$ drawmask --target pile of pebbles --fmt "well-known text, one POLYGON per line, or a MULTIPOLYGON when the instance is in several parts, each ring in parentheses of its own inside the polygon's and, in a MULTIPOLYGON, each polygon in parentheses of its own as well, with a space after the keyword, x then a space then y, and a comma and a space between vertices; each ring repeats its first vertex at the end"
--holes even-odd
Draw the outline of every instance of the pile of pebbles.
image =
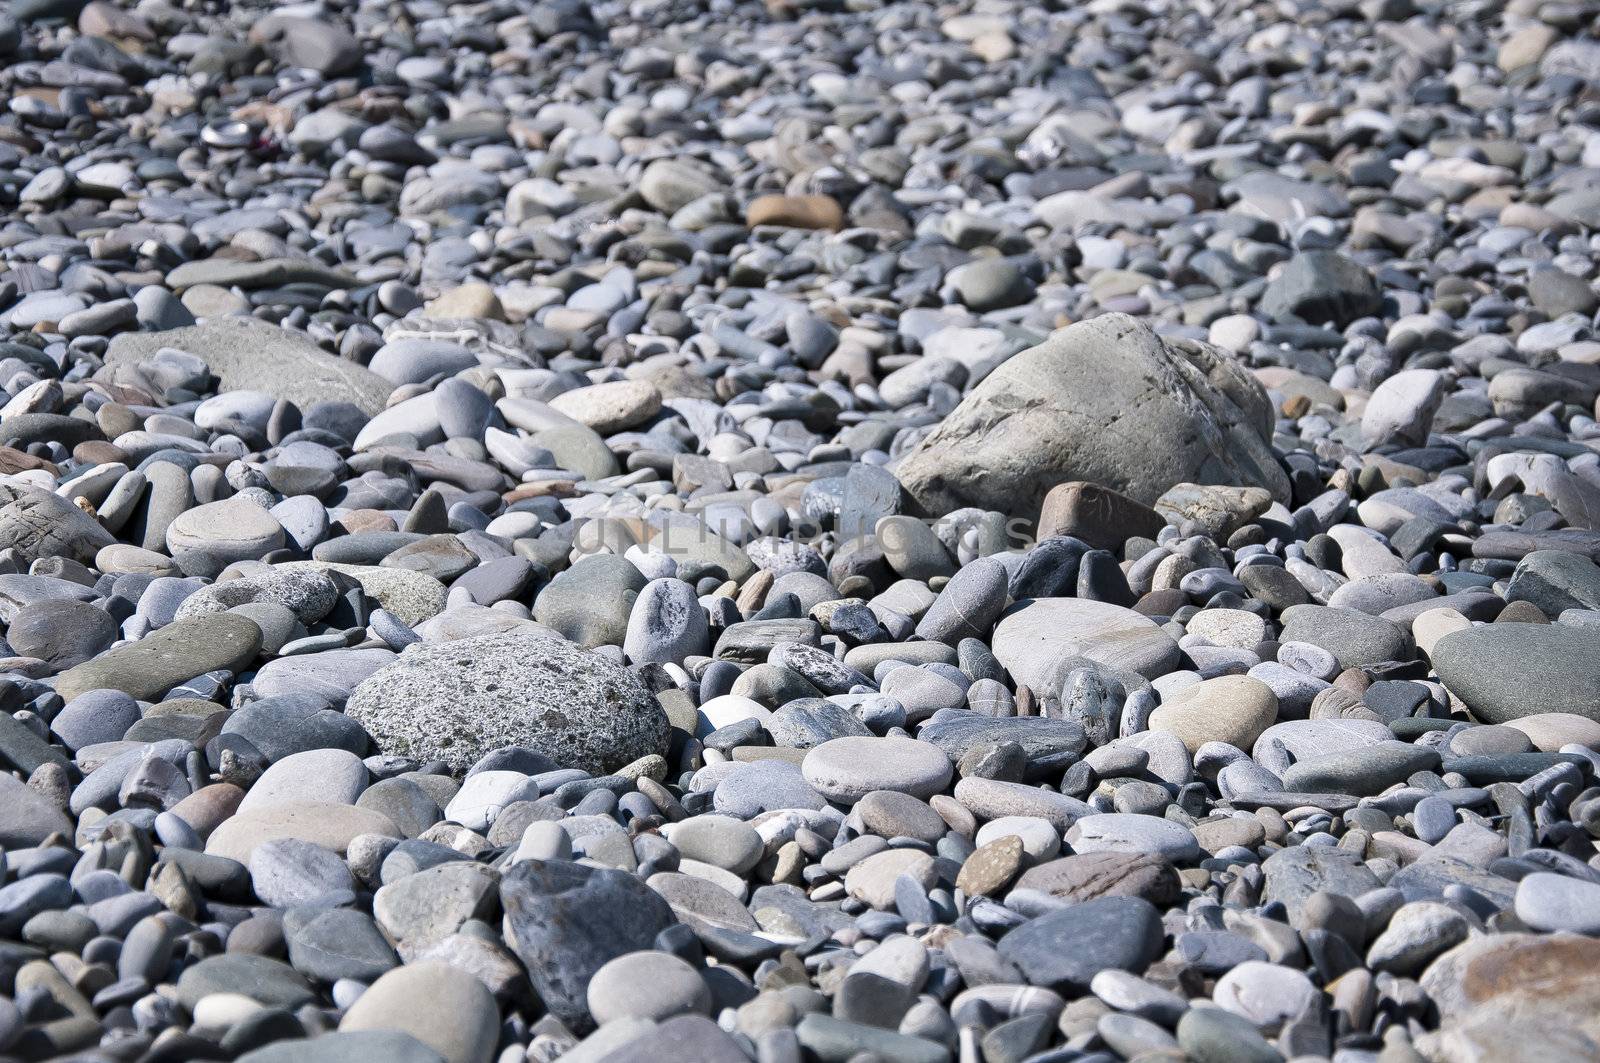
POLYGON ((276 1063, 1011 1063, 1600 1061, 1600 141, 1600 6, 1592 0, 1281 0, 892 3, 820 0, 331 0, 321 3, 10 0, 0 32, 0 1059, 276 1063))

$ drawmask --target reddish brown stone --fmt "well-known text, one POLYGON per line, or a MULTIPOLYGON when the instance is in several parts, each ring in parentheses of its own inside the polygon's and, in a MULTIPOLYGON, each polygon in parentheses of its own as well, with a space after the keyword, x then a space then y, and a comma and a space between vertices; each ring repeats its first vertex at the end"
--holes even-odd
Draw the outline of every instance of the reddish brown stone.
POLYGON ((88 440, 74 447, 72 456, 79 461, 91 464, 112 463, 120 462, 131 465, 128 454, 121 448, 107 441, 101 440, 88 440))
POLYGON ((1153 539, 1165 523, 1155 510, 1126 495, 1098 484, 1084 481, 1068 481, 1049 490, 1042 504, 1037 534, 1040 539, 1056 536, 1073 536, 1098 549, 1120 550, 1127 538, 1136 536, 1153 539))
POLYGON ((338 523, 343 526, 348 534, 356 534, 364 532, 392 532, 398 530, 398 526, 392 517, 380 511, 367 509, 349 511, 341 517, 338 523))
POLYGON ((204 786, 172 807, 171 811, 190 825, 202 839, 208 837, 210 833, 236 811, 245 794, 244 790, 234 784, 225 782, 204 786))
POLYGON ((501 496, 509 504, 532 498, 543 497, 555 497, 559 498, 570 497, 576 493, 576 485, 574 481, 562 480, 543 480, 521 484, 501 496))
POLYGON ((49 472, 53 477, 59 473, 58 467, 52 462, 29 454, 24 451, 8 446, 0 446, 0 474, 11 475, 25 471, 39 469, 49 472))

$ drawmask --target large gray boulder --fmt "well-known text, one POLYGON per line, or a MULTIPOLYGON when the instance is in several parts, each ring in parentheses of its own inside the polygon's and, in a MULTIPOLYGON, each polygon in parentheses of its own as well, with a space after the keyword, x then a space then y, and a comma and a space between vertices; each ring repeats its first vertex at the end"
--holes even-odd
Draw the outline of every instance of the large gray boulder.
POLYGON ((1291 918, 1298 918, 1304 904, 1314 893, 1323 892, 1354 898, 1383 885, 1357 855, 1339 849, 1321 846, 1296 846, 1276 851, 1263 862, 1264 881, 1262 896, 1263 902, 1280 901, 1287 907, 1291 918))
POLYGON ((163 348, 173 348, 201 358, 220 382, 220 391, 257 391, 291 402, 304 410, 319 402, 344 401, 355 404, 370 416, 384 409, 392 384, 353 361, 327 354, 308 337, 253 318, 224 318, 193 326, 154 332, 126 332, 114 337, 108 349, 102 374, 114 380, 163 348))
POLYGON ((607 774, 643 756, 667 750, 669 724, 664 711, 634 673, 545 631, 518 629, 435 644, 418 644, 360 683, 350 696, 345 712, 365 727, 382 750, 424 761, 443 760, 460 773, 495 748, 517 744, 543 753, 563 767, 576 767, 597 775, 607 774))
POLYGON ((1032 517, 1053 485, 1081 479, 1109 486, 1148 505, 1178 482, 1266 487, 1280 501, 1289 498, 1288 480, 1269 447, 1274 414, 1264 390, 1241 366, 1218 348, 1192 341, 1167 341, 1127 314, 1109 314, 1065 328, 1041 344, 1010 359, 983 380, 937 428, 900 462, 895 475, 926 512, 937 516, 967 505, 1032 517))

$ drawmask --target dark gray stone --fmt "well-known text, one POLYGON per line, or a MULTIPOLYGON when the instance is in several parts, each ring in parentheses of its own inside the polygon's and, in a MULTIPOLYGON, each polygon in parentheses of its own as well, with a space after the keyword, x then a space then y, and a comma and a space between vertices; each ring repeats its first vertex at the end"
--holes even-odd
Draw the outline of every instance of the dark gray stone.
POLYGON ((1317 250, 1296 255, 1266 288, 1261 301, 1261 310, 1269 316, 1280 321, 1299 319, 1312 324, 1332 323, 1340 328, 1359 318, 1380 313, 1383 299, 1371 272, 1337 252, 1317 250))
POLYGON ((528 860, 514 865, 502 878, 500 890, 508 941, 527 967, 534 989, 550 1012, 577 1030, 591 1026, 585 995, 589 980, 605 963, 625 953, 652 948, 657 935, 677 922, 665 900, 628 873, 565 861, 528 860))
POLYGON ((1440 680, 1484 722, 1501 723, 1540 713, 1565 712, 1600 720, 1600 628, 1509 623, 1489 625, 1448 633, 1435 644, 1431 657, 1440 680))
POLYGON ((1123 970, 1141 974, 1162 953, 1164 936, 1159 911, 1150 903, 1137 897, 1104 897, 1074 905, 1033 919, 1006 934, 997 945, 1001 956, 1018 967, 1030 984, 1073 993, 1085 992, 1094 976, 1104 970, 1123 970))
POLYGON ((334 908, 304 908, 284 913, 283 925, 291 966, 307 976, 329 984, 342 978, 349 978, 368 983, 400 964, 399 958, 370 916, 358 911, 334 908))

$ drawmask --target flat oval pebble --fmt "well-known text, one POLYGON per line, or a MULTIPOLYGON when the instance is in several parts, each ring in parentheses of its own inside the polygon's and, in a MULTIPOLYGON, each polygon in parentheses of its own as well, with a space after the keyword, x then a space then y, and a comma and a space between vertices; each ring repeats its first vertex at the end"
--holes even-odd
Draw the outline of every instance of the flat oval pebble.
POLYGON ((1199 846, 1192 832, 1180 824, 1153 816, 1117 813, 1109 813, 1082 817, 1076 821, 1066 835, 1066 840, 1076 853, 1108 852, 1149 853, 1177 863, 1199 857, 1199 846))
POLYGON ((1165 700, 1149 717, 1150 728, 1176 735, 1192 753, 1208 742, 1220 742, 1247 750, 1277 718, 1278 706, 1277 697, 1268 685, 1248 676, 1222 676, 1190 686, 1165 700))
POLYGON ((1154 677, 1171 670, 1178 663, 1179 651, 1174 640, 1149 618, 1119 605, 1079 599, 1041 599, 1017 605, 1001 619, 994 632, 994 653, 1017 682, 1043 689, 1063 658, 1083 657, 1154 677))
POLYGON ((378 812, 349 805, 313 800, 294 800, 266 804, 252 811, 236 813, 210 832, 205 852, 245 862, 258 844, 280 838, 292 838, 313 843, 342 854, 356 837, 372 834, 398 837, 399 833, 387 817, 378 812))
POLYGON ((802 772, 807 782, 828 799, 850 804, 874 790, 887 789, 924 799, 944 789, 954 771, 948 757, 936 747, 903 738, 844 737, 826 742, 807 753, 802 764, 802 772))
POLYGON ((339 1021, 340 1032, 401 1029, 439 1053, 446 1063, 485 1063, 492 1058, 498 1031, 498 1008, 489 992, 474 974, 440 963, 423 962, 393 970, 373 983, 339 1021))
POLYGON ((685 961, 669 953, 646 951, 618 956, 600 968, 588 984, 588 1009, 599 1023, 626 1018, 641 1018, 659 1021, 680 1014, 708 1014, 711 1007, 711 993, 700 973, 685 961))

